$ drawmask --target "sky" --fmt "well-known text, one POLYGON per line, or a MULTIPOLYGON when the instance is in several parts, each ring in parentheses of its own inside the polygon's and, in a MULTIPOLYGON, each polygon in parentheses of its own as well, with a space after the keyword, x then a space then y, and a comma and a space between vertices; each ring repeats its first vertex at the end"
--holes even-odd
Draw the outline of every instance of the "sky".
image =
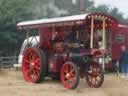
MULTIPOLYGON (((122 12, 124 17, 128 17, 128 0, 92 0, 93 1, 95 2, 95 6, 103 4, 109 5, 111 7, 117 7, 118 8, 120 12, 122 12)), ((91 1, 91 0, 90 0, 90 1, 91 1)))

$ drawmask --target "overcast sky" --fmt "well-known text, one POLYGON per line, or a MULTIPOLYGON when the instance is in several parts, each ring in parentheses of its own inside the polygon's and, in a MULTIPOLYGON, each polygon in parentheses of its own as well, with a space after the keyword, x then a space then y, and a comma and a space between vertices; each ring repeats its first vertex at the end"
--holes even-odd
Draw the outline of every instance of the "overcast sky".
POLYGON ((94 1, 96 6, 102 4, 110 5, 112 7, 117 7, 121 13, 122 12, 124 15, 124 17, 128 17, 128 0, 91 0, 94 1))

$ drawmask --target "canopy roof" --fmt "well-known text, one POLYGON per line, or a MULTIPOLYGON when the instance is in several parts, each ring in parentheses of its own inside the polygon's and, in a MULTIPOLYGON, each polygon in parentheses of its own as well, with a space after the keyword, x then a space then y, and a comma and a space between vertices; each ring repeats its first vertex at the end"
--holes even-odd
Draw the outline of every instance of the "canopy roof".
POLYGON ((42 19, 29 21, 21 22, 20 21, 17 25, 18 29, 28 29, 35 28, 39 28, 45 25, 48 26, 56 26, 57 23, 57 26, 69 25, 78 24, 83 24, 86 18, 91 18, 89 17, 93 16, 97 18, 107 18, 116 20, 114 18, 108 15, 100 13, 93 13, 91 14, 83 14, 70 16, 62 17, 52 18, 42 19))
POLYGON ((128 28, 128 25, 120 24, 118 24, 118 27, 128 28))

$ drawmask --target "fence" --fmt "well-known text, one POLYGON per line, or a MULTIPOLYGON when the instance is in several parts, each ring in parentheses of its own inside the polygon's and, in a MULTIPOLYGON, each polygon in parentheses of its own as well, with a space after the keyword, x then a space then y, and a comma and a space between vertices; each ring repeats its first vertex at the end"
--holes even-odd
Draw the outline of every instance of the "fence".
POLYGON ((6 57, 0 57, 0 68, 12 68, 14 64, 17 64, 18 58, 17 56, 10 56, 6 57))

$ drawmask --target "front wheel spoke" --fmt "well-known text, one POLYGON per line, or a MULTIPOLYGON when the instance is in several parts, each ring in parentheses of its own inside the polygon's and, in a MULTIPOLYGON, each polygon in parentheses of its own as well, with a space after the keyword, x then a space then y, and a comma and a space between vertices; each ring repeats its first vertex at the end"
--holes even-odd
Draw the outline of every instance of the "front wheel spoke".
POLYGON ((70 73, 68 71, 68 66, 66 66, 66 71, 65 69, 66 74, 70 73))
POLYGON ((95 76, 94 81, 94 86, 98 85, 97 84, 97 80, 95 76))
POLYGON ((70 71, 70 66, 68 64, 67 68, 68 74, 70 71))
POLYGON ((99 76, 101 74, 98 72, 97 71, 96 76, 99 76))
POLYGON ((96 70, 99 74, 100 70, 98 67, 96 70))
POLYGON ((91 87, 92 87, 96 86, 98 82, 96 78, 97 77, 88 76, 88 82, 89 82, 91 87))
POLYGON ((72 69, 69 73, 70 74, 74 74, 72 73, 76 70, 72 69))
POLYGON ((100 81, 95 78, 95 84, 97 85, 99 82, 100 81))
POLYGON ((72 80, 71 79, 67 79, 65 83, 69 85, 71 84, 72 80))
POLYGON ((92 77, 90 76, 86 77, 88 78, 88 81, 91 85, 92 81, 92 77))
POLYGON ((95 85, 96 85, 96 80, 93 76, 92 80, 92 84, 95 85))
POLYGON ((102 80, 101 79, 100 76, 97 76, 96 79, 98 81, 102 80))
POLYGON ((93 87, 93 78, 91 76, 90 81, 91 87, 93 87))
POLYGON ((65 63, 62 67, 61 72, 61 80, 65 88, 72 89, 76 88, 79 82, 78 70, 76 65, 71 62, 69 62, 65 63))
POLYGON ((92 67, 92 72, 95 73, 96 72, 96 68, 94 67, 92 67))
POLYGON ((71 72, 72 73, 69 73, 71 78, 74 77, 75 77, 75 73, 71 72))
POLYGON ((100 75, 100 73, 101 72, 97 71, 97 68, 96 70, 93 74, 96 76, 100 75))
POLYGON ((76 77, 71 77, 70 80, 72 81, 76 81, 76 77))
POLYGON ((66 86, 69 86, 69 80, 65 80, 65 82, 64 82, 66 86))
POLYGON ((69 87, 70 86, 72 86, 73 82, 74 81, 68 80, 69 87))

